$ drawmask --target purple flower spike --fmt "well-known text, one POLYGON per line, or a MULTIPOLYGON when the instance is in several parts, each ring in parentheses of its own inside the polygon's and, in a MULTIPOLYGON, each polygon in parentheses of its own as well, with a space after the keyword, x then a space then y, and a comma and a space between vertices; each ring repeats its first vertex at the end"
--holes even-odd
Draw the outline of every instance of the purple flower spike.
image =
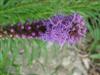
POLYGON ((77 13, 74 13, 74 14, 66 16, 67 15, 56 15, 49 18, 50 19, 34 21, 30 24, 29 19, 23 26, 20 22, 16 25, 18 26, 13 26, 9 27, 7 31, 8 31, 9 35, 11 34, 16 37, 21 38, 30 38, 28 39, 34 38, 38 38, 43 40, 56 42, 62 45, 66 43, 70 44, 74 44, 78 42, 80 40, 81 40, 82 37, 84 37, 87 30, 85 25, 85 21, 83 17, 77 13))
POLYGON ((54 16, 47 20, 44 20, 43 23, 44 24, 46 28, 46 32, 45 33, 41 35, 41 39, 43 39, 49 41, 53 41, 57 42, 62 45, 66 42, 70 44, 74 44, 78 42, 81 38, 85 36, 86 30, 85 22, 83 18, 83 17, 78 14, 74 13, 76 14, 68 15, 70 16, 58 15, 54 16))

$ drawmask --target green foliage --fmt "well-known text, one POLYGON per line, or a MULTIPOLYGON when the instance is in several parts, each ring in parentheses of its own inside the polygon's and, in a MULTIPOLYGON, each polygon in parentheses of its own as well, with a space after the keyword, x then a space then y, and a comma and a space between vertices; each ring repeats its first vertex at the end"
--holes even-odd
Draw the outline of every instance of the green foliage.
POLYGON ((16 59, 19 58, 20 53, 22 53, 23 53, 26 59, 31 66, 33 60, 35 60, 40 57, 41 53, 41 49, 44 48, 46 52, 46 46, 45 48, 46 43, 43 41, 35 39, 34 40, 32 39, 19 39, 15 38, 17 39, 13 38, 15 39, 9 38, 4 38, 6 39, 2 38, 4 39, 0 39, 0 67, 3 71, 4 68, 5 70, 7 66, 12 65, 15 67, 16 67, 16 71, 17 69, 17 67, 20 66, 18 63, 15 63, 16 59), (21 50, 25 50, 22 52, 21 51, 21 50))
POLYGON ((91 58, 96 59, 100 59, 100 54, 94 54, 90 56, 91 58))
MULTIPOLYGON (((51 5, 51 2, 50 4, 48 0, 47 2, 39 1, 38 2, 35 0, 2 0, 3 1, 0 7, 1 7, 0 10, 0 23, 2 24, 6 24, 11 23, 9 24, 13 23, 13 24, 19 21, 25 22, 24 21, 29 18, 31 19, 34 19, 43 18, 43 16, 46 17, 51 14, 52 14, 54 10, 51 5)), ((0 2, 2 1, 0 0, 0 2)))
POLYGON ((54 15, 56 13, 64 13, 75 12, 75 11, 80 13, 86 16, 90 16, 88 15, 94 16, 97 12, 96 13, 93 11, 98 10, 99 10, 100 4, 99 5, 100 1, 99 0, 94 2, 87 0, 81 1, 77 1, 73 0, 71 1, 67 0, 69 1, 63 0, 42 0, 44 1, 40 0, 0 0, 0 21, 1 25, 5 25, 9 23, 12 24, 13 24, 19 21, 23 22, 27 19, 29 18, 32 19, 46 18, 50 16, 50 15, 54 15), (92 13, 94 13, 93 15, 92 13))

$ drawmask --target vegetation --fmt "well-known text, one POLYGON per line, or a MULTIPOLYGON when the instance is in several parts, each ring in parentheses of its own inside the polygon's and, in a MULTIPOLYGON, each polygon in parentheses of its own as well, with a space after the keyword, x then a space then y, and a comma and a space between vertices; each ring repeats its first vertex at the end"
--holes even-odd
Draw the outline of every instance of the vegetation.
MULTIPOLYGON (((87 25, 88 30, 85 41, 88 46, 85 50, 88 54, 89 52, 90 57, 93 61, 95 63, 99 65, 100 65, 100 62, 96 62, 96 60, 100 60, 100 0, 0 0, 0 27, 2 27, 8 25, 13 25, 20 21, 20 22, 24 23, 27 19, 30 19, 32 21, 33 19, 37 20, 40 19, 47 18, 55 14, 61 13, 68 14, 75 12, 77 12, 81 14, 85 18, 86 22, 86 27, 87 25)), ((19 68, 17 68, 21 65, 18 65, 14 64, 14 62, 21 52, 22 49, 26 50, 24 52, 25 55, 30 65, 34 59, 35 60, 40 57, 41 53, 42 48, 43 49, 46 51, 43 51, 46 57, 47 53, 46 44, 47 42, 36 39, 14 39, 7 37, 4 38, 0 38, 0 75, 11 75, 7 70, 7 65, 14 65, 12 66, 16 67, 16 71, 19 72, 19 68), (32 50, 31 55, 29 51, 32 47, 32 50)))

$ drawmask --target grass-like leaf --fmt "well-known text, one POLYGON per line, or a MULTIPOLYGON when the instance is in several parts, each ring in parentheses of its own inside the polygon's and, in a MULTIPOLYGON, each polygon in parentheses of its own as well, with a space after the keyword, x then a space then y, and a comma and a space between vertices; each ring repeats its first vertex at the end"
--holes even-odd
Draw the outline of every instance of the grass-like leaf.
POLYGON ((100 59, 100 53, 96 54, 94 54, 90 56, 92 59, 100 59))

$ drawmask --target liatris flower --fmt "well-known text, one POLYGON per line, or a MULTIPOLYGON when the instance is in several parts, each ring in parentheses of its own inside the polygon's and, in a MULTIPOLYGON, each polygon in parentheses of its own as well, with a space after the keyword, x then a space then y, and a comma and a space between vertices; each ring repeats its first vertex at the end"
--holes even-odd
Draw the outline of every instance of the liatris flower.
POLYGON ((67 42, 67 43, 71 44, 75 44, 76 43, 83 37, 84 37, 85 33, 86 33, 86 29, 85 22, 83 18, 83 17, 78 14, 74 13, 76 14, 68 15, 70 16, 58 15, 54 16, 47 20, 44 20, 43 23, 46 27, 47 30, 46 31, 42 36, 41 34, 41 39, 43 39, 49 41, 53 41, 58 42, 58 43, 63 45, 63 44, 67 42))
POLYGON ((73 14, 68 16, 62 15, 57 15, 45 20, 34 21, 31 23, 28 21, 27 20, 23 26, 23 24, 19 22, 18 24, 11 26, 6 29, 9 35, 12 35, 12 37, 29 38, 37 38, 48 41, 53 41, 58 43, 62 45, 65 43, 74 44, 78 42, 81 38, 85 36, 86 30, 85 22, 82 16, 76 13, 73 14))

